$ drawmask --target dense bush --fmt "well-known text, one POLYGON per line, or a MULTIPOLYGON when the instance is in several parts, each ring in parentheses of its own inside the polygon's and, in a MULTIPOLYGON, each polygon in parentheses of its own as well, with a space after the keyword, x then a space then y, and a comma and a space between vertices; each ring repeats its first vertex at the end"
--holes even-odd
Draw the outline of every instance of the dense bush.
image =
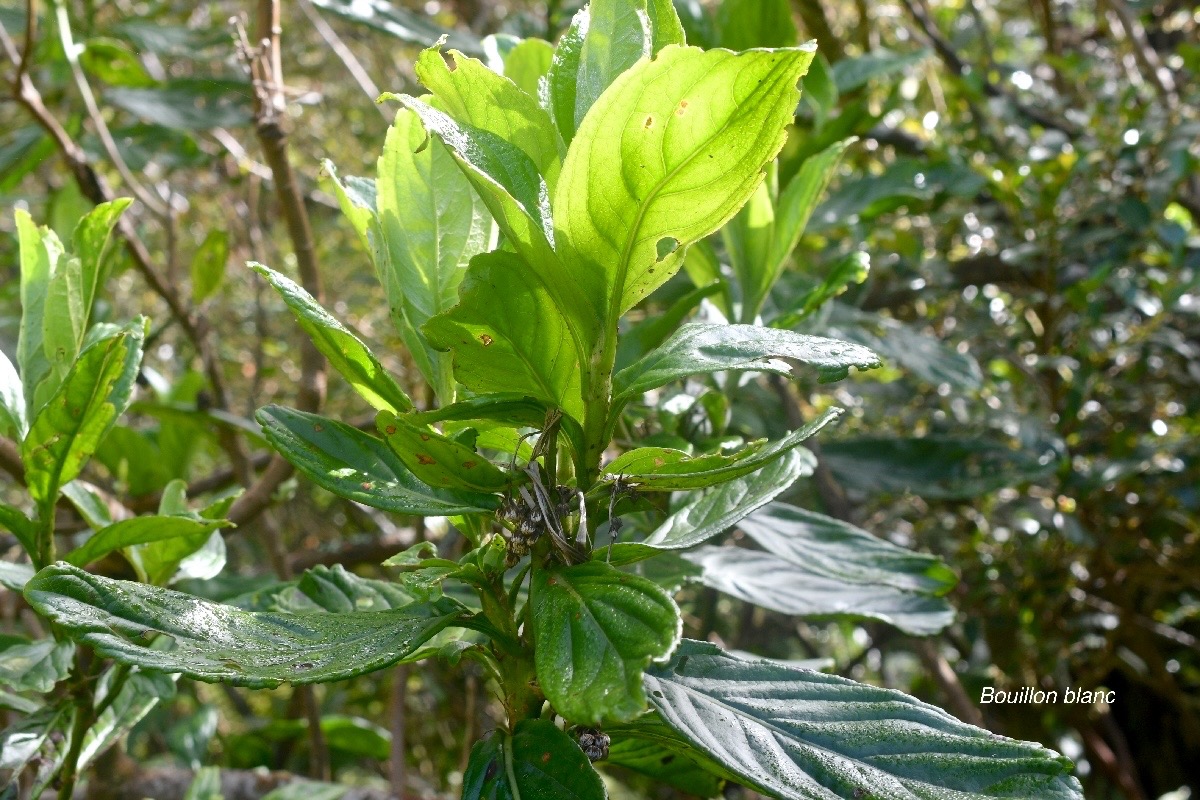
POLYGON ((588 7, 428 3, 419 12, 377 1, 299 0, 295 19, 267 0, 239 19, 234 3, 0 8, 13 94, 1 108, 0 189, 8 201, 0 339, 0 464, 10 476, 0 507, 6 557, 0 564, 0 765, 5 797, 194 797, 393 796, 534 797, 731 796, 897 798, 1185 798, 1197 778, 1197 323, 1197 18, 1184 6, 885 5, 739 0, 596 0, 588 7), (986 702, 1028 688, 1021 704, 986 702))

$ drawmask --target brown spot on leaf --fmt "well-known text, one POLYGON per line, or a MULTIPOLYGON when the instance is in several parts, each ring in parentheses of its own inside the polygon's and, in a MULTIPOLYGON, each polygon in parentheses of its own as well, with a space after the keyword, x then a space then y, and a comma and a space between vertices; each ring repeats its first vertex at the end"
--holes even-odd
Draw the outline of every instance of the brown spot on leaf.
POLYGON ((422 441, 429 441, 431 437, 427 434, 423 433, 419 434, 422 441))
POLYGON ((676 111, 676 116, 683 116, 686 112, 688 105, 688 101, 685 99, 680 101, 679 105, 676 111))
POLYGON ((665 459, 657 456, 654 460, 654 464, 657 468, 665 465, 665 459))
POLYGON ((462 466, 466 469, 471 469, 477 466, 478 461, 471 460, 463 462, 462 466))
POLYGON ((361 487, 365 490, 372 490, 373 486, 372 482, 366 481, 361 483, 361 487))
POLYGON ((314 431, 319 433, 323 431, 323 425, 322 425, 318 423, 313 425, 313 427, 314 431))
POLYGON ((394 435, 397 431, 396 425, 387 425, 384 432, 388 435, 394 435))
POLYGON ((426 454, 422 453, 416 453, 415 455, 419 463, 425 465, 431 465, 436 464, 436 460, 430 456, 426 454))
POLYGON ((644 128, 649 129, 654 125, 654 120, 653 115, 648 115, 644 122, 644 128))
POLYGON ((542 763, 547 763, 551 760, 551 755, 548 751, 542 754, 541 759, 542 763))
POLYGON ((486 334, 481 334, 479 337, 480 340, 485 347, 489 346, 493 343, 493 339, 490 335, 486 334))

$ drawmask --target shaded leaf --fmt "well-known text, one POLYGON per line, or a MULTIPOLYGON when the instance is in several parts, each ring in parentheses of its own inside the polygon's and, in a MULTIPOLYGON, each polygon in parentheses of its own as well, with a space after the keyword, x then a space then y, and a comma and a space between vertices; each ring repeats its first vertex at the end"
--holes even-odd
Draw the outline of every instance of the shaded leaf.
POLYGON ((389 34, 407 43, 425 46, 431 45, 443 36, 447 36, 450 46, 474 54, 479 54, 483 51, 479 40, 471 34, 461 31, 444 28, 432 22, 429 17, 409 10, 400 5, 381 0, 312 0, 314 6, 343 18, 360 23, 389 34))
POLYGON ((43 570, 26 585, 25 598, 37 611, 63 627, 73 638, 120 662, 169 673, 177 672, 199 680, 262 688, 290 682, 299 684, 336 681, 393 665, 463 614, 462 605, 446 598, 385 611, 334 614, 319 612, 290 614, 241 611, 230 606, 205 601, 180 592, 99 577, 61 563, 43 570), (159 634, 169 636, 175 646, 170 651, 153 649, 146 644, 159 634))
POLYGON ((462 800, 561 800, 568 797, 577 800, 604 800, 607 795, 599 776, 593 769, 587 757, 573 740, 550 721, 526 719, 517 723, 513 735, 498 729, 474 745, 463 779, 462 800))
POLYGON ((83 567, 113 551, 134 545, 144 544, 183 537, 202 536, 201 542, 217 529, 231 524, 223 520, 204 521, 184 516, 151 516, 135 517, 119 521, 97 531, 82 545, 68 553, 63 559, 74 566, 83 567))
POLYGON ((681 624, 678 610, 668 593, 648 580, 619 571, 603 562, 593 562, 535 570, 531 583, 532 623, 537 675, 540 686, 553 707, 567 719, 580 724, 598 724, 603 720, 624 721, 641 714, 645 707, 645 697, 641 684, 641 673, 652 660, 668 656, 679 639, 681 624))
POLYGON ((11 691, 31 691, 41 693, 50 692, 57 683, 69 676, 75 651, 74 643, 67 641, 57 642, 51 638, 33 642, 0 645, 0 682, 11 691))
POLYGON ((204 240, 193 256, 190 266, 193 302, 199 303, 213 294, 219 287, 224 278, 228 253, 228 239, 224 231, 212 230, 206 236, 204 240))
POLYGON ((198 131, 245 126, 252 121, 251 106, 252 91, 250 83, 210 78, 173 79, 163 86, 148 88, 118 87, 107 90, 104 95, 107 102, 132 114, 149 123, 180 131, 198 131))

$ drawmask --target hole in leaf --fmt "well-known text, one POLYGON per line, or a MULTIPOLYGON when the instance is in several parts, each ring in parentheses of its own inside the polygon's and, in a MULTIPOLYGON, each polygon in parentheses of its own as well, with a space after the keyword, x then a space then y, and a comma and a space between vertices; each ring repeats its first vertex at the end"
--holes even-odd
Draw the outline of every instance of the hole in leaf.
POLYGON ((661 261, 678 249, 679 245, 679 241, 672 237, 664 237, 657 242, 657 261, 661 261))

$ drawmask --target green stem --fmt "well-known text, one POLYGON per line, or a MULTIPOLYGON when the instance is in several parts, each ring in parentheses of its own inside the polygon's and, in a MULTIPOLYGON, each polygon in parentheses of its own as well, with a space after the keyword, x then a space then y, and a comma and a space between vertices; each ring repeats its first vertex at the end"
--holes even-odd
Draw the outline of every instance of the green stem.
POLYGON ((52 499, 40 504, 38 508, 38 520, 40 527, 38 532, 37 553, 30 555, 34 556, 36 569, 41 569, 53 563, 56 559, 56 546, 54 535, 56 520, 56 502, 52 499))
POLYGON ((86 734, 95 721, 98 715, 93 705, 94 695, 93 667, 96 662, 92 660, 90 652, 81 647, 77 650, 73 670, 73 682, 71 693, 75 714, 70 735, 68 750, 59 779, 59 787, 58 800, 71 800, 78 778, 78 764, 86 734))

